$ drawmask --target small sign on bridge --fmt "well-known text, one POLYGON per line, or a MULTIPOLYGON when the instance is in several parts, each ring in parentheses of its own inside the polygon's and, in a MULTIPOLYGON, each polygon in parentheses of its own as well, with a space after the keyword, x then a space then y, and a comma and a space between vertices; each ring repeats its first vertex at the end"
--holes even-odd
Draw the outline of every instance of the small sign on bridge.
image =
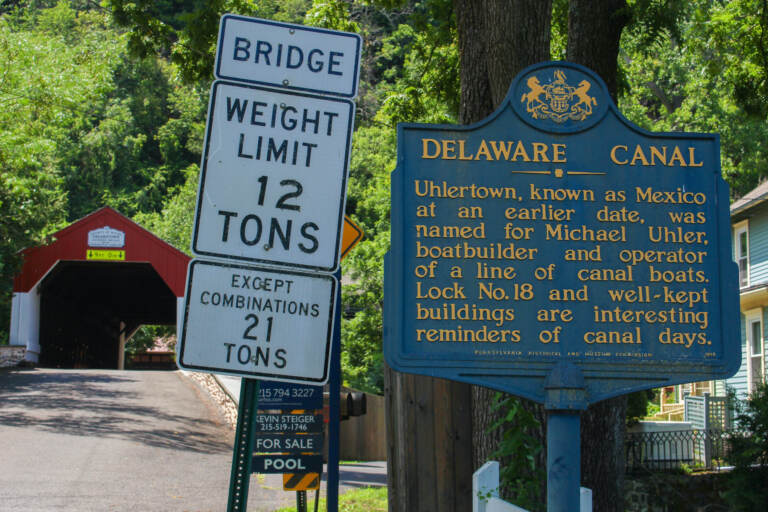
POLYGON ((360 55, 362 38, 356 34, 261 19, 251 18, 228 14, 221 19, 214 75, 219 78, 272 86, 283 88, 352 98, 357 95, 360 55))

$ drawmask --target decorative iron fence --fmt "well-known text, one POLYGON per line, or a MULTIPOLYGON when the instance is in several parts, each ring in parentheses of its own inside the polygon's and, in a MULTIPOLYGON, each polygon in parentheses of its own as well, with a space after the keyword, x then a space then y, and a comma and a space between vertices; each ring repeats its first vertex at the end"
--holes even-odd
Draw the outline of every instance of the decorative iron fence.
POLYGON ((626 469, 627 473, 632 473, 640 471, 648 471, 659 472, 680 470, 685 466, 694 470, 714 469, 723 466, 728 454, 728 439, 732 432, 717 429, 701 430, 690 430, 632 433, 627 433, 625 441, 626 469))

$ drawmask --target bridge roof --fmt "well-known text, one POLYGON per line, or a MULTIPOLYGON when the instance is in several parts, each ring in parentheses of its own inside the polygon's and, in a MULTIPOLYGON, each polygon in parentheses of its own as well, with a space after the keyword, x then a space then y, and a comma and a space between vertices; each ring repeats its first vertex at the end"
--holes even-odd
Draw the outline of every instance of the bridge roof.
POLYGON ((21 272, 14 279, 14 292, 28 292, 60 261, 110 261, 117 265, 124 262, 142 262, 150 264, 177 297, 183 297, 187 267, 190 257, 110 207, 103 207, 78 220, 52 235, 52 242, 46 245, 27 248, 22 251, 23 263, 21 272))

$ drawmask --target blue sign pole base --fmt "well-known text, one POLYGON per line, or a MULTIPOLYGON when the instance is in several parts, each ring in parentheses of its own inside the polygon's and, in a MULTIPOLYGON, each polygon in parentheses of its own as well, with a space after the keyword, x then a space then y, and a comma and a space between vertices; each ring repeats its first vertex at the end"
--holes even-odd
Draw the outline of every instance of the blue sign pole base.
MULTIPOLYGON (((340 328, 341 324, 341 286, 337 290, 335 318, 335 327, 332 340, 331 353, 331 365, 329 377, 329 420, 328 427, 329 431, 327 475, 327 491, 326 500, 327 512, 338 512, 339 480, 340 480, 339 467, 340 443, 340 420, 341 416, 340 405, 341 375, 341 364, 340 360, 341 344, 340 328)), ((341 280, 341 270, 336 273, 337 278, 341 280)))
POLYGON ((553 410, 548 412, 547 423, 547 512, 571 512, 578 510, 580 499, 580 411, 553 410))

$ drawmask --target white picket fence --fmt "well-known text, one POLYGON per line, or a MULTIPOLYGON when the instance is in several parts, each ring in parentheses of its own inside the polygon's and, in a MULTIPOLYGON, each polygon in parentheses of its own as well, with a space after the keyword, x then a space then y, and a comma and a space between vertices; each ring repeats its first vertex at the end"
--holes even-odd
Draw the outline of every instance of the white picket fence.
MULTIPOLYGON (((499 463, 495 461, 487 462, 473 474, 473 512, 528 512, 527 510, 505 501, 499 498, 498 487, 499 489, 499 463)), ((590 489, 582 487, 580 490, 580 512, 592 512, 592 493, 590 489)))

